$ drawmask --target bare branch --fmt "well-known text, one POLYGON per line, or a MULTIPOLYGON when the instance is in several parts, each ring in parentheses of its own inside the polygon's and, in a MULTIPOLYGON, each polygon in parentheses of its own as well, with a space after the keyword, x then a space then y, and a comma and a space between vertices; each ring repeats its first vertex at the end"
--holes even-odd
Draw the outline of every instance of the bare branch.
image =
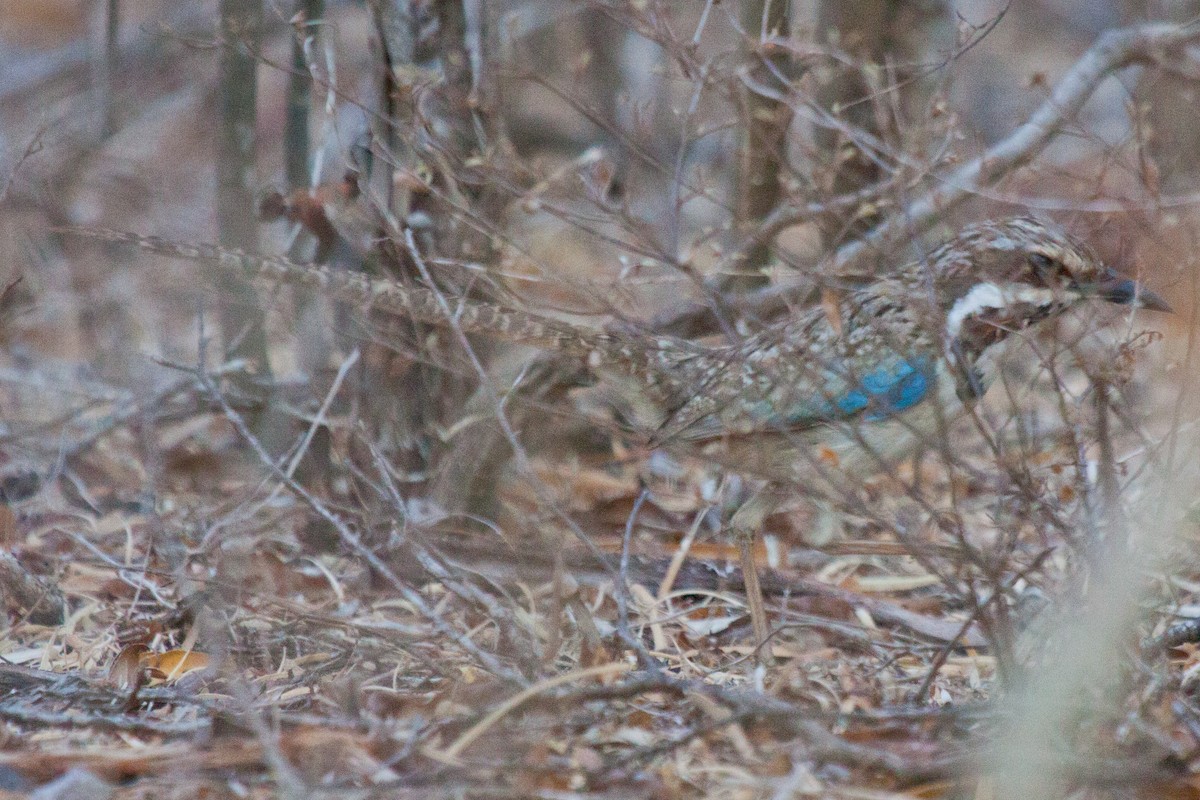
MULTIPOLYGON (((935 187, 854 241, 838 249, 829 259, 829 271, 836 274, 857 269, 871 256, 889 253, 936 223, 943 215, 1035 159, 1062 129, 1070 123, 1103 81, 1115 72, 1135 64, 1154 63, 1200 40, 1200 23, 1185 25, 1151 23, 1105 32, 1057 83, 1049 98, 1019 127, 984 153, 945 176, 930 175, 935 187)), ((766 316, 782 308, 786 299, 811 290, 811 283, 806 279, 757 290, 731 302, 743 312, 755 316, 766 316)), ((763 237, 811 217, 814 209, 807 207, 789 209, 785 205, 767 216, 759 230, 748 237, 739 249, 748 253, 763 237)), ((666 331, 694 326, 698 318, 708 315, 707 306, 689 306, 654 321, 654 329, 666 331)))

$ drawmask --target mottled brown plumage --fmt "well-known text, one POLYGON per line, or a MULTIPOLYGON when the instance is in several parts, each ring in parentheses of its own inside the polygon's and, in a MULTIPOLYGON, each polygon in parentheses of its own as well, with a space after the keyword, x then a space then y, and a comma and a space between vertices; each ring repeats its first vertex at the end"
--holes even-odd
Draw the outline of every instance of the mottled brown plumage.
MULTIPOLYGON (((580 359, 630 400, 621 407, 642 409, 630 425, 669 447, 683 442, 731 468, 779 484, 805 483, 816 473, 835 481, 886 468, 938 433, 982 396, 991 382, 996 351, 1013 334, 1092 298, 1165 310, 1162 301, 1107 269, 1089 248, 1057 228, 1028 216, 971 225, 930 253, 877 280, 842 294, 835 306, 808 309, 738 343, 713 345, 630 331, 600 332, 520 310, 472 300, 450 299, 454 324, 466 333, 489 335, 580 359)), ((166 256, 206 262, 257 279, 303 287, 365 311, 397 314, 428 324, 449 325, 440 297, 426 288, 202 244, 184 244, 147 236, 97 229, 67 229, 69 233, 129 244, 166 256)), ((741 508, 731 521, 741 543, 756 636, 763 642, 767 632, 749 544, 773 504, 769 488, 741 508)))

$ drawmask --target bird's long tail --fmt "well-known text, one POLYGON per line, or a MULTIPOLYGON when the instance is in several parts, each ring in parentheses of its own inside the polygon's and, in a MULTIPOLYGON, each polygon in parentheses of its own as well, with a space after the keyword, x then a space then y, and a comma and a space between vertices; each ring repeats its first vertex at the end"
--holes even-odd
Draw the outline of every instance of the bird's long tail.
POLYGON ((426 288, 405 285, 399 282, 316 265, 302 265, 280 256, 254 254, 205 243, 189 243, 96 227, 63 227, 55 229, 57 233, 131 245, 162 256, 208 263, 251 279, 302 287, 363 310, 403 316, 418 322, 446 327, 456 327, 466 333, 479 334, 592 360, 608 361, 615 342, 609 335, 538 315, 482 301, 445 298, 426 288))

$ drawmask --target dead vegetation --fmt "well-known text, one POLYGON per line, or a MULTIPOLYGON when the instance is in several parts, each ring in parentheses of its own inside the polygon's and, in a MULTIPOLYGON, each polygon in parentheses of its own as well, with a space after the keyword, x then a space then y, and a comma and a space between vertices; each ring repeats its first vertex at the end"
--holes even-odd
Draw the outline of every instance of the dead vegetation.
POLYGON ((1198 762, 1195 346, 1196 248, 1194 108, 1168 100, 1195 90, 1200 25, 1101 4, 954 4, 816 3, 812 14, 771 2, 368 1, 364 3, 258 3, 0 3, 0 221, 7 290, 0 297, 0 797, 919 797, 1196 796, 1198 762), (462 333, 453 323, 457 298, 483 299, 589 327, 737 340, 798 306, 833 303, 845 284, 919 254, 964 223, 1018 210, 1054 217, 1173 303, 1170 319, 1095 308, 1027 338, 979 409, 918 454, 815 505, 802 485, 771 519, 759 560, 771 619, 773 664, 757 670, 737 550, 723 534, 739 479, 699 458, 681 458, 628 433, 620 389, 591 384, 584 364, 462 333), (447 302, 444 326, 378 317, 304 292, 232 282, 208 268, 58 235, 61 225, 98 226, 280 254, 432 288, 447 302))

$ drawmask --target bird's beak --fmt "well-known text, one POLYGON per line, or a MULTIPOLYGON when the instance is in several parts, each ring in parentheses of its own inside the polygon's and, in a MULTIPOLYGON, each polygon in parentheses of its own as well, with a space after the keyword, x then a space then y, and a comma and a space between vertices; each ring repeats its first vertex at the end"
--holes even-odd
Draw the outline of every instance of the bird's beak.
POLYGON ((1157 294, 1147 289, 1137 282, 1108 269, 1103 278, 1091 286, 1090 294, 1108 302, 1152 310, 1173 313, 1171 307, 1157 294))

